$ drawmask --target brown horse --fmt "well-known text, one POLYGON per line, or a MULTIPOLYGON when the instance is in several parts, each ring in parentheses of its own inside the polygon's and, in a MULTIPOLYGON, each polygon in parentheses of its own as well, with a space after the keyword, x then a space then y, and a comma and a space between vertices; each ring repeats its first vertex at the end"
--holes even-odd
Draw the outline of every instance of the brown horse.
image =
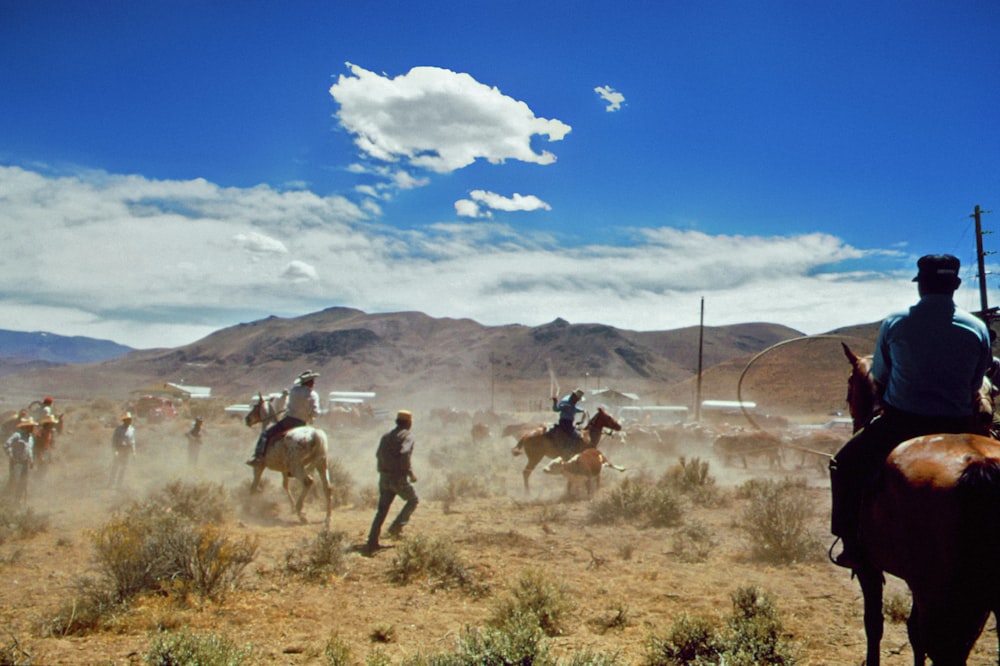
POLYGON ((604 408, 599 407, 596 414, 588 421, 574 450, 569 451, 559 433, 553 435, 544 425, 520 436, 516 445, 512 450, 514 457, 524 453, 527 458, 527 464, 523 471, 525 492, 529 492, 529 476, 542 459, 562 457, 568 458, 586 448, 596 448, 606 428, 610 433, 620 431, 622 427, 604 408))
MULTIPOLYGON (((860 523, 860 539, 864 564, 856 569, 864 600, 864 622, 867 641, 866 665, 877 666, 880 662, 880 643, 883 631, 882 598, 885 571, 904 580, 910 588, 913 601, 907 627, 916 666, 924 665, 927 656, 937 666, 964 664, 990 613, 1000 611, 1000 576, 995 565, 1000 559, 1000 442, 977 434, 935 434, 912 438, 893 449, 863 502, 860 523)), ((876 403, 875 385, 870 375, 871 358, 858 357, 844 344, 844 350, 852 366, 847 400, 857 429, 866 424, 876 403)))
MULTIPOLYGON (((263 464, 254 465, 251 493, 256 492, 265 468, 281 472, 283 479, 283 489, 292 507, 302 523, 307 523, 303 510, 305 497, 314 484, 311 472, 316 471, 323 487, 326 504, 325 525, 329 528, 332 509, 332 489, 327 457, 328 453, 327 436, 323 430, 309 426, 300 426, 287 431, 279 440, 271 443, 267 448, 263 464), (292 476, 299 480, 303 488, 297 499, 293 499, 288 485, 292 476)), ((271 401, 259 394, 245 418, 246 425, 250 427, 260 424, 262 429, 277 420, 277 413, 271 401)))

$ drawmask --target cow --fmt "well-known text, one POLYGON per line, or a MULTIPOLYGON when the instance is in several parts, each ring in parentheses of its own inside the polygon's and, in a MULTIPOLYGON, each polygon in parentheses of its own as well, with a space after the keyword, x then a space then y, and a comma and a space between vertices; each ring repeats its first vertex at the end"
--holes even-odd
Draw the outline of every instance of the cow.
POLYGON ((738 459, 744 468, 748 467, 748 458, 763 458, 767 460, 771 468, 782 469, 782 441, 774 435, 764 431, 749 431, 740 429, 736 432, 721 435, 716 438, 713 447, 715 454, 722 460, 725 465, 730 465, 734 459, 738 459))
POLYGON ((608 467, 624 472, 625 468, 614 464, 601 452, 595 448, 587 448, 567 460, 561 457, 555 458, 543 468, 543 473, 554 474, 561 474, 567 477, 567 496, 571 496, 574 485, 582 482, 586 484, 587 498, 592 497, 594 491, 600 487, 600 475, 603 468, 608 467))
POLYGON ((491 434, 489 426, 487 424, 480 422, 476 422, 471 429, 471 437, 474 445, 479 445, 485 443, 490 438, 491 434))

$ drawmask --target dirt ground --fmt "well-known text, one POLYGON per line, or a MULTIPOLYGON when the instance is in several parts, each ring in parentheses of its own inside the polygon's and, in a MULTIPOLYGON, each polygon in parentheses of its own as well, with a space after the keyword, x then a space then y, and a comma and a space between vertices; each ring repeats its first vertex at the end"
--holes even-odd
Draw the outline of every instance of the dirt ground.
MULTIPOLYGON (((705 563, 682 563, 673 550, 678 529, 590 525, 586 500, 567 501, 564 479, 534 472, 531 496, 521 488, 524 459, 511 456, 512 439, 494 437, 475 452, 465 429, 433 427, 417 417, 415 466, 421 503, 406 533, 451 538, 462 558, 491 593, 478 599, 456 590, 434 590, 433 580, 397 586, 386 579, 395 550, 389 549, 370 557, 348 552, 346 573, 320 584, 286 574, 285 553, 322 530, 322 511, 316 500, 307 503, 308 524, 300 525, 284 502, 277 473, 271 472, 263 496, 274 501, 275 513, 267 519, 241 513, 238 496, 245 495, 251 471, 242 463, 252 450, 254 434, 237 421, 209 420, 198 465, 188 465, 184 436, 188 421, 138 425, 139 452, 122 489, 107 489, 112 418, 80 415, 58 443, 56 465, 45 480, 31 479, 29 506, 49 521, 48 530, 27 538, 9 538, 0 544, 1 620, 4 646, 16 640, 36 664, 139 664, 158 627, 215 633, 252 648, 256 664, 322 664, 324 645, 333 634, 349 644, 359 664, 376 649, 398 664, 406 656, 451 650, 466 626, 483 626, 495 604, 522 572, 539 569, 568 587, 574 606, 566 634, 550 640, 553 653, 563 657, 582 649, 619 654, 621 664, 640 664, 650 635, 663 636, 682 613, 723 620, 732 609, 730 595, 741 587, 756 585, 773 597, 799 664, 861 664, 864 651, 860 590, 849 574, 820 557, 803 564, 768 566, 752 560, 745 531, 740 528, 741 502, 735 499, 722 508, 687 507, 684 520, 706 525, 718 543, 705 563), (223 484, 234 496, 235 513, 224 527, 233 536, 256 535, 260 549, 235 589, 221 601, 181 605, 161 597, 140 601, 107 631, 82 637, 55 638, 40 629, 73 600, 76 581, 96 570, 89 533, 119 508, 175 479, 223 484), (487 474, 491 496, 442 500, 450 473, 487 474), (626 608, 627 627, 607 629, 607 618, 626 608), (373 643, 373 630, 392 625, 393 641, 373 643)), ((815 502, 814 533, 827 546, 828 485, 816 464, 800 469, 786 458, 784 471, 724 467, 704 445, 691 444, 669 452, 644 450, 607 440, 600 448, 628 472, 605 471, 599 497, 631 474, 660 475, 682 455, 702 457, 719 487, 732 489, 750 478, 792 476, 806 479, 815 502)), ((352 504, 334 509, 331 529, 344 532, 351 543, 363 544, 374 510, 358 496, 375 488, 374 451, 378 437, 380 430, 330 433, 331 456, 349 473, 355 485, 352 504)), ((887 623, 882 662, 890 666, 913 663, 903 623, 887 623)), ((969 663, 996 664, 997 641, 992 617, 969 663)), ((887 595, 905 592, 900 582, 890 578, 887 595)))

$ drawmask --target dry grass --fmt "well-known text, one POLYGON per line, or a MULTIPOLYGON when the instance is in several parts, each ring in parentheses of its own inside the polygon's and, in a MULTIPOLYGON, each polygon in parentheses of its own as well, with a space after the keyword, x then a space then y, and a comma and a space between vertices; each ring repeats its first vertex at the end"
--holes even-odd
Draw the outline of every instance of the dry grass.
MULTIPOLYGON (((608 449, 613 460, 637 472, 611 476, 591 502, 563 502, 564 481, 539 475, 526 498, 521 481, 523 462, 510 458, 508 443, 496 442, 463 456, 460 430, 419 431, 415 464, 421 503, 407 530, 408 539, 370 558, 354 551, 364 540, 374 509, 357 496, 377 479, 372 458, 379 431, 337 437, 336 460, 353 480, 354 501, 335 510, 330 535, 323 532, 321 507, 314 497, 306 507, 309 524, 301 526, 283 497, 278 476, 269 472, 267 488, 253 499, 244 495, 250 471, 243 464, 255 434, 238 424, 207 422, 201 468, 187 468, 182 424, 140 427, 141 449, 122 491, 105 489, 110 425, 81 416, 46 484, 29 485, 29 506, 48 528, 13 532, 0 545, 0 581, 6 593, 0 619, 19 647, 0 653, 12 663, 88 664, 136 663, 169 637, 178 643, 156 649, 173 654, 215 642, 248 648, 245 664, 440 664, 525 663, 547 666, 655 663, 652 637, 677 649, 710 643, 736 657, 809 665, 859 663, 864 650, 859 589, 849 575, 823 560, 828 507, 826 479, 810 470, 770 477, 768 469, 728 469, 694 444, 680 450, 687 459, 628 448, 608 449), (146 525, 153 535, 189 544, 204 529, 217 530, 200 543, 257 543, 254 558, 218 597, 159 579, 148 585, 110 584, 105 570, 112 535, 129 536, 121 543, 142 544, 132 527, 146 525), (790 561, 759 558, 746 530, 751 515, 783 516, 783 509, 769 508, 769 483, 799 495, 790 512, 800 541, 815 544, 815 558, 801 555, 790 561), (647 509, 672 468, 688 481, 668 490, 676 503, 676 522, 660 527, 647 509), (614 497, 617 510, 635 518, 595 522, 591 512, 614 497), (482 497, 469 464, 493 452, 482 497), (736 621, 734 595, 753 601, 755 622, 736 621), (712 488, 726 503, 700 502, 699 489, 712 488), (270 509, 254 514, 240 508, 250 500, 270 509), (470 595, 465 580, 490 592, 470 595), (433 449, 449 451, 430 462, 433 449)), ((887 623, 883 654, 885 666, 912 664, 904 624, 887 623)), ((997 642, 993 633, 980 638, 970 664, 993 663, 997 642)), ((886 613, 899 613, 907 598, 898 580, 889 579, 886 613)), ((208 548, 207 561, 225 559, 208 548)))

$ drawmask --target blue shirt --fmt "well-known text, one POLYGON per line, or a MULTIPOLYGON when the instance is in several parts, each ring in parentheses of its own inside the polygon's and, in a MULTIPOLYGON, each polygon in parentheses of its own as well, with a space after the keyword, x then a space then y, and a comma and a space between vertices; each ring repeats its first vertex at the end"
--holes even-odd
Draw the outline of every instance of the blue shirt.
POLYGON ((992 359, 988 329, 979 318, 955 306, 950 295, 928 294, 908 310, 890 315, 881 325, 873 359, 872 375, 884 389, 883 400, 886 404, 909 413, 926 416, 949 417, 967 416, 974 413, 974 398, 980 389, 985 372, 992 359))
POLYGON ((572 394, 571 394, 561 399, 554 407, 553 410, 559 412, 559 421, 563 422, 567 421, 573 424, 576 414, 581 413, 585 411, 569 400, 572 394))

